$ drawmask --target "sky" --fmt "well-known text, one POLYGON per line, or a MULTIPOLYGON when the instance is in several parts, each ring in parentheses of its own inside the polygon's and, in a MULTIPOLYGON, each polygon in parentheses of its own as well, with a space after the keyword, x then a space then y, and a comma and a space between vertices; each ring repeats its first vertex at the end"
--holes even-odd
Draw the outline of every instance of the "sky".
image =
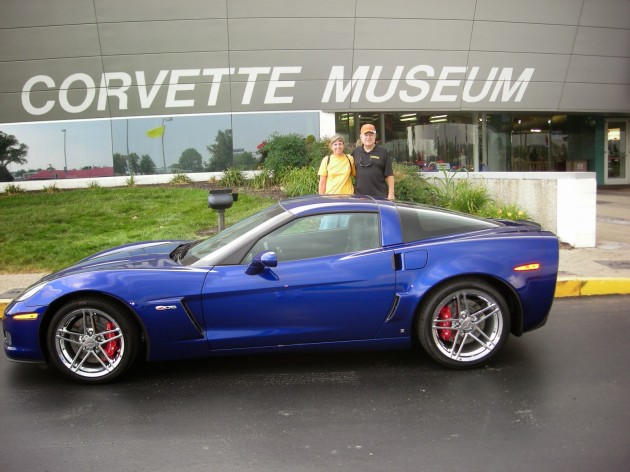
MULTIPOLYGON (((56 169, 63 169, 66 161, 69 170, 87 166, 112 167, 112 153, 135 153, 140 156, 149 154, 158 168, 163 167, 162 138, 149 138, 145 132, 161 126, 163 117, 142 117, 125 119, 65 121, 19 124, 0 124, 0 131, 16 137, 18 141, 29 146, 26 165, 9 164, 10 172, 33 169, 46 169, 49 165, 56 169), (65 132, 65 156, 64 151, 64 128, 65 132)), ((196 148, 206 162, 210 157, 206 147, 215 143, 217 132, 233 128, 234 148, 256 153, 256 146, 276 132, 280 134, 297 133, 305 136, 311 134, 319 137, 319 114, 315 112, 204 115, 174 115, 170 121, 165 121, 164 148, 164 157, 167 167, 178 161, 183 151, 189 148, 196 148)))

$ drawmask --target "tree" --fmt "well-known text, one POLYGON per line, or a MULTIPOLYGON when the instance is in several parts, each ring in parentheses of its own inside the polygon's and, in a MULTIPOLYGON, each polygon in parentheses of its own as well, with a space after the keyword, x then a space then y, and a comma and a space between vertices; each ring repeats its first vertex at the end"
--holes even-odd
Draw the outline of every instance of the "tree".
POLYGON ((25 164, 27 161, 26 156, 28 152, 28 146, 24 144, 20 144, 17 139, 13 136, 0 131, 0 181, 12 181, 13 178, 7 168, 7 165, 12 163, 21 164, 25 164))
POLYGON ((223 171, 232 166, 233 158, 233 144, 232 129, 227 129, 224 131, 219 130, 215 140, 215 144, 206 146, 210 154, 210 159, 207 166, 209 171, 223 171))
POLYGON ((309 160, 305 138, 297 134, 291 134, 285 135, 273 134, 265 146, 267 156, 264 163, 264 167, 272 172, 277 176, 281 176, 290 169, 303 167, 309 164, 309 160))
POLYGON ((192 148, 187 148, 182 154, 179 159, 178 167, 186 171, 191 172, 198 172, 203 170, 202 160, 202 156, 196 149, 192 148))
POLYGON ((249 170, 256 169, 258 162, 252 153, 248 151, 239 153, 233 156, 233 167, 236 169, 245 170, 249 170))
POLYGON ((156 165, 155 164, 149 155, 146 154, 141 157, 140 164, 140 170, 142 174, 146 175, 155 174, 156 169, 156 165))
POLYGON ((130 174, 136 174, 140 173, 140 157, 136 154, 138 153, 130 153, 127 159, 127 163, 130 174))
POLYGON ((113 161, 114 175, 127 175, 127 165, 125 157, 119 153, 115 153, 113 156, 113 161))

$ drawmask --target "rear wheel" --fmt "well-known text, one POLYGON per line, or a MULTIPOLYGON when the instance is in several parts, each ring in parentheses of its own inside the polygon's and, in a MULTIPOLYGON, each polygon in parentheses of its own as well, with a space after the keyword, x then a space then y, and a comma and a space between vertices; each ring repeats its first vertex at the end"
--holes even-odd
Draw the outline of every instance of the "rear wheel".
POLYGON ((417 334, 423 347, 431 357, 443 365, 456 368, 470 368, 485 364, 501 350, 509 337, 510 327, 510 315, 504 297, 491 285, 483 281, 468 278, 446 284, 431 295, 423 306, 417 329, 417 334))
POLYGON ((101 298, 86 298, 68 303, 55 313, 48 328, 47 339, 47 348, 51 360, 60 371, 75 380, 86 383, 104 383, 112 380, 120 375, 133 363, 138 349, 139 339, 138 333, 128 314, 116 304, 109 300, 101 298))

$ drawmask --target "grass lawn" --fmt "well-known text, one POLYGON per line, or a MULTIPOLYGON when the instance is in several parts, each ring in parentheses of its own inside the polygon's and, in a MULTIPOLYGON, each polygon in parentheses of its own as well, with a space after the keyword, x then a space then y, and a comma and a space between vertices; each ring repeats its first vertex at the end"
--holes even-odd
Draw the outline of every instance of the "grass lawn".
MULTIPOLYGON (((0 273, 49 272, 63 268, 91 254, 106 248, 134 241, 168 239, 200 239, 199 235, 217 226, 218 218, 216 211, 209 209, 207 203, 208 189, 170 186, 140 186, 136 187, 83 189, 54 192, 30 192, 13 195, 0 194, 0 273)), ((225 222, 227 226, 273 203, 273 198, 240 193, 237 202, 225 212, 225 222)))

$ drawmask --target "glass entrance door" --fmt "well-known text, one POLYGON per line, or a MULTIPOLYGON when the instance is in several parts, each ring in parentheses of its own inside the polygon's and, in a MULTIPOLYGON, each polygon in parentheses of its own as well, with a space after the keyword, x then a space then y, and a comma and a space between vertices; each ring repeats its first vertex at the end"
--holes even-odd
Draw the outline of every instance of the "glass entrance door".
POLYGON ((610 184, 626 184, 630 182, 628 167, 628 142, 627 137, 628 121, 624 120, 607 120, 606 133, 605 166, 605 183, 610 184))

